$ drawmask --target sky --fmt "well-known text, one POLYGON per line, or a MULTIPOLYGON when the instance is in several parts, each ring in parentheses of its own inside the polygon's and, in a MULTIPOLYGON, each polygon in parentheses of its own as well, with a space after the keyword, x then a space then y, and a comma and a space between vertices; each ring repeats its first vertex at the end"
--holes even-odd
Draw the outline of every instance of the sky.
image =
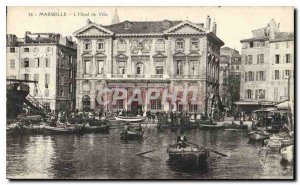
POLYGON ((15 34, 19 37, 24 37, 25 31, 30 31, 33 33, 40 32, 47 32, 60 33, 65 36, 71 35, 77 30, 85 26, 88 19, 98 24, 106 25, 110 25, 115 11, 117 8, 120 22, 127 20, 132 21, 148 21, 175 20, 188 20, 197 23, 204 23, 208 14, 217 24, 217 36, 229 47, 234 48, 240 52, 241 46, 240 40, 252 37, 252 30, 265 27, 272 18, 278 23, 280 23, 280 31, 289 32, 294 32, 294 7, 198 7, 194 6, 192 7, 7 7, 7 34, 15 34), (45 14, 48 12, 58 12, 62 14, 66 13, 66 16, 50 16, 38 15, 41 13, 45 14))

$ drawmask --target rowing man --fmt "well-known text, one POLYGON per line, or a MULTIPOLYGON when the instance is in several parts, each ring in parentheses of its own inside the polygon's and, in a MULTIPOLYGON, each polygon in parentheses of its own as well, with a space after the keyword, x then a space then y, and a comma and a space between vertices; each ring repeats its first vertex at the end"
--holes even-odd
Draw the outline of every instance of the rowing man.
POLYGON ((184 134, 183 130, 180 130, 180 134, 177 138, 177 144, 179 147, 180 148, 185 148, 187 145, 187 141, 188 141, 185 135, 184 134))

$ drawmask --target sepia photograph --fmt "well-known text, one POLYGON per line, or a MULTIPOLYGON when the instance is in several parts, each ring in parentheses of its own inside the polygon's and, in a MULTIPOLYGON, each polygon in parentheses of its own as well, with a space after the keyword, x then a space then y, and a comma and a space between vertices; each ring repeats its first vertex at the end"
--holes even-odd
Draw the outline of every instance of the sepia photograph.
POLYGON ((136 6, 6 6, 6 178, 10 180, 35 179, 57 179, 172 180, 275 180, 295 180, 295 152, 294 148, 295 132, 295 75, 294 63, 296 59, 294 40, 295 8, 291 6, 136 6))

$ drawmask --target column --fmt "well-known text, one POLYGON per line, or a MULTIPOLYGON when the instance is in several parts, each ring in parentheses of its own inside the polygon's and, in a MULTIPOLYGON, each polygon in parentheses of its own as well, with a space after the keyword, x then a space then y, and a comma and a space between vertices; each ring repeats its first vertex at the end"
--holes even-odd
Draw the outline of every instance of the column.
POLYGON ((148 88, 147 86, 144 90, 145 98, 145 99, 144 103, 145 101, 144 106, 144 115, 142 116, 146 116, 146 111, 148 111, 148 88))
POLYGON ((95 92, 95 82, 94 81, 90 81, 91 83, 90 95, 91 101, 91 109, 95 109, 95 100, 96 102, 95 97, 96 97, 95 92))

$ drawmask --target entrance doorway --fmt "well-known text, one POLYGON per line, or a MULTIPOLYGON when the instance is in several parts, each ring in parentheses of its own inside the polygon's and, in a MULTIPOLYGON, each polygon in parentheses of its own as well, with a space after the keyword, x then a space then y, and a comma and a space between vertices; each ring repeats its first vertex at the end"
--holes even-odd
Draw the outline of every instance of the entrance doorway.
POLYGON ((138 101, 134 101, 132 102, 131 103, 131 111, 135 116, 141 113, 142 111, 142 105, 139 105, 138 101))

